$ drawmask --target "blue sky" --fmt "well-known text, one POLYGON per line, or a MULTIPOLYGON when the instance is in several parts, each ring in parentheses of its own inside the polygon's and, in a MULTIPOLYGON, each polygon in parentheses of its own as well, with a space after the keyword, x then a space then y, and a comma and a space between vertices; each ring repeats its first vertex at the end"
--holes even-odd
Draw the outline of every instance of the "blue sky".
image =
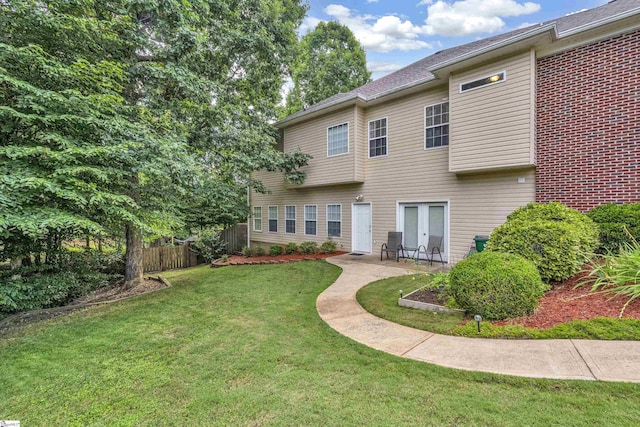
POLYGON ((605 4, 609 0, 542 0, 532 1, 510 0, 308 0, 310 8, 300 30, 302 35, 321 21, 335 20, 349 27, 354 33, 366 51, 368 66, 376 79, 442 49, 515 29, 519 27, 544 21, 605 4))

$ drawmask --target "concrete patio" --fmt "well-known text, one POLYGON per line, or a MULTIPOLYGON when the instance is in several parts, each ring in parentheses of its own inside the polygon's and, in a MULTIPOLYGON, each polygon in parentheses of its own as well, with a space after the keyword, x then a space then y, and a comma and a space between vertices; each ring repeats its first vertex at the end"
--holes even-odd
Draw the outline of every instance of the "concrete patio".
MULTIPOLYGON (((640 342, 634 341, 557 340, 520 340, 478 339, 440 335, 399 325, 377 317, 364 310, 356 301, 356 291, 367 284, 380 279, 407 274, 415 270, 412 262, 380 261, 379 255, 364 255, 360 257, 342 255, 326 259, 327 261, 342 268, 343 272, 332 286, 326 289, 317 299, 317 309, 320 316, 327 324, 340 333, 367 346, 399 356, 447 367, 468 370, 537 378, 640 382, 640 342)), ((435 264, 430 269, 422 264, 417 268, 423 271, 441 269, 443 265, 435 264)))

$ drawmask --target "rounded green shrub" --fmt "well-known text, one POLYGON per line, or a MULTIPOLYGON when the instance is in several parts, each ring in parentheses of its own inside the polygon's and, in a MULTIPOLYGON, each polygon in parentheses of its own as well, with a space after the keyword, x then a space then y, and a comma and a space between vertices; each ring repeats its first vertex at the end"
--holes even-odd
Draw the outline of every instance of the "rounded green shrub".
POLYGON ((331 254, 336 252, 337 248, 337 243, 333 241, 326 241, 320 246, 320 250, 322 253, 331 254))
POLYGON ((531 314, 548 287, 543 283, 535 265, 521 256, 507 253, 485 251, 470 256, 454 266, 449 274, 449 284, 451 295, 459 306, 472 315, 479 314, 488 320, 497 320, 531 314))
POLYGON ((318 252, 318 247, 316 242, 310 241, 306 241, 299 244, 299 251, 303 254, 305 255, 314 254, 318 252))
POLYGON ((295 254, 298 250, 298 246, 296 243, 292 242, 291 242, 286 245, 284 250, 287 255, 295 254))
POLYGON ((621 248, 627 244, 631 244, 633 239, 640 242, 640 203, 620 204, 611 203, 598 206, 586 214, 599 226, 599 245, 596 250, 599 253, 617 253, 621 248))
POLYGON ((534 263, 543 281, 562 281, 570 277, 579 271, 585 260, 585 254, 593 253, 598 243, 598 227, 589 217, 575 210, 556 202, 546 204, 532 203, 515 211, 507 217, 507 221, 492 232, 486 250, 512 253, 522 256, 534 263))
POLYGON ((254 250, 255 257, 256 256, 264 256, 265 254, 265 250, 263 247, 259 246, 257 246, 254 250))
POLYGON ((281 255, 283 251, 283 247, 279 245, 271 245, 269 251, 270 256, 274 257, 277 256, 281 255))
POLYGON ((249 257, 253 256, 254 252, 254 251, 251 247, 247 246, 244 246, 241 251, 242 255, 245 257, 249 257))

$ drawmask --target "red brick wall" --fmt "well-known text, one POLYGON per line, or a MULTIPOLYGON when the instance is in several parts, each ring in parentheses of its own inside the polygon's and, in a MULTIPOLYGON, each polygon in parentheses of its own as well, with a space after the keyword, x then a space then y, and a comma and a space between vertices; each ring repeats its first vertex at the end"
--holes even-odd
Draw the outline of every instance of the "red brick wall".
POLYGON ((540 202, 559 201, 584 212, 600 204, 612 202, 618 203, 640 201, 640 30, 537 60, 537 146, 536 199, 540 202))

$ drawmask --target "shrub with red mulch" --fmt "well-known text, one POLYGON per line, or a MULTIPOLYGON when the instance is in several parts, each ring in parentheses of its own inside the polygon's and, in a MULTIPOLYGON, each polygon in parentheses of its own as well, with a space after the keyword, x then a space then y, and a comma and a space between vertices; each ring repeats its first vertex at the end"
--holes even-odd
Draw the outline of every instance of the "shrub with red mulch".
MULTIPOLYGON (((582 320, 603 317, 617 318, 628 298, 622 297, 613 298, 609 295, 589 293, 590 285, 584 285, 574 289, 577 284, 582 282, 588 273, 583 271, 563 282, 553 284, 551 289, 541 299, 538 307, 532 315, 500 321, 491 322, 496 325, 518 324, 524 326, 544 329, 574 320, 582 320)), ((631 318, 640 319, 640 298, 628 305, 624 312, 623 318, 631 318)))

